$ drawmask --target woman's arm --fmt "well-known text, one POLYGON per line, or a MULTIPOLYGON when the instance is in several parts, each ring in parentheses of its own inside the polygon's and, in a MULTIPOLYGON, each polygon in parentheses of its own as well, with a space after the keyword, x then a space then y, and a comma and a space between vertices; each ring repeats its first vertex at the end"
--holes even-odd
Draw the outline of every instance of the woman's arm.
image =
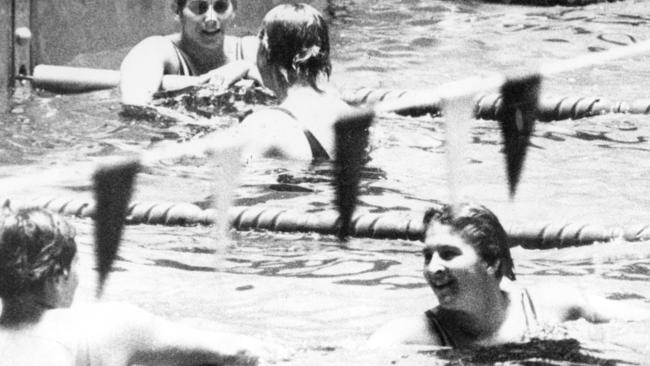
POLYGON ((201 81, 210 83, 218 87, 219 89, 224 90, 231 86, 238 81, 242 79, 250 79, 261 85, 263 84, 262 79, 256 65, 255 65, 248 61, 244 60, 238 60, 224 65, 205 74, 200 76, 201 81))
POLYGON ((120 69, 120 81, 121 103, 128 105, 145 105, 151 102, 153 95, 163 87, 177 89, 197 84, 208 79, 187 76, 171 77, 163 86, 163 76, 165 72, 179 67, 176 53, 170 40, 161 36, 153 36, 145 39, 132 48, 123 60, 120 69))
POLYGON ((92 342, 96 351, 106 364, 113 364, 107 361, 124 360, 124 364, 159 365, 217 364, 222 365, 257 365, 259 357, 266 359, 273 353, 279 352, 266 346, 261 342, 246 336, 201 330, 163 319, 136 307, 124 304, 102 304, 99 311, 95 313, 97 333, 102 335, 92 342))
POLYGON ((615 320, 626 321, 650 319, 650 309, 633 304, 628 301, 618 301, 607 299, 601 296, 589 294, 580 289, 569 286, 555 284, 551 285, 537 285, 531 292, 535 305, 540 307, 544 312, 541 316, 551 322, 560 322, 580 319, 581 318, 593 323, 598 323, 607 322, 615 320))

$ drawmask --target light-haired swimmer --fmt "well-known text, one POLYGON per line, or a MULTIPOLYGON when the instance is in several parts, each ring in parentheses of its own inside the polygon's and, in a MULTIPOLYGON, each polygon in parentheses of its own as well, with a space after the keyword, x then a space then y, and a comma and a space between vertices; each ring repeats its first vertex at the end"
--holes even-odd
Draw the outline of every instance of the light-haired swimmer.
POLYGON ((497 217, 487 208, 478 204, 464 203, 454 206, 446 206, 428 211, 424 219, 426 230, 423 253, 424 261, 424 277, 438 299, 438 305, 420 316, 393 321, 378 330, 369 340, 369 347, 383 347, 404 344, 420 344, 456 347, 460 348, 476 345, 488 346, 504 343, 524 341, 527 336, 543 330, 545 326, 582 318, 591 322, 606 322, 610 320, 636 320, 650 317, 648 310, 593 296, 588 295, 574 288, 563 287, 556 284, 537 285, 528 289, 514 285, 515 276, 507 235, 497 217))
POLYGON ((244 154, 247 160, 262 157, 276 157, 290 159, 308 160, 333 158, 334 132, 333 128, 338 116, 351 108, 338 95, 328 82, 331 71, 329 33, 327 22, 317 10, 305 3, 278 5, 265 15, 259 36, 261 42, 257 57, 257 64, 265 86, 273 90, 283 101, 280 106, 263 109, 248 116, 239 126, 249 144, 244 154))
POLYGON ((256 36, 237 37, 224 34, 230 29, 236 10, 236 0, 173 0, 172 8, 180 25, 180 33, 164 36, 152 36, 145 39, 132 48, 122 62, 120 87, 121 101, 124 105, 145 105, 151 102, 154 94, 162 88, 175 89, 210 82, 219 87, 224 88, 243 78, 249 78, 262 82, 255 66, 255 60, 259 42, 256 36), (191 76, 191 78, 172 78, 170 84, 163 85, 163 75, 172 75, 191 76))
POLYGON ((207 364, 230 365, 256 365, 259 355, 270 354, 271 349, 248 337, 197 330, 165 320, 131 305, 114 303, 102 303, 71 306, 78 282, 76 245, 74 229, 60 217, 40 209, 29 209, 5 214, 0 221, 0 297, 3 303, 0 319, 0 365, 42 366, 139 365, 194 365, 207 364))

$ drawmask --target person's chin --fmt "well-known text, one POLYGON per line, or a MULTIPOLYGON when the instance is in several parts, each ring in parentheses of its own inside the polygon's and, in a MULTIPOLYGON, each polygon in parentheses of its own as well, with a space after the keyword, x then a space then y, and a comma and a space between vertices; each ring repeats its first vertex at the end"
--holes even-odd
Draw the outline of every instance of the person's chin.
POLYGON ((455 287, 451 284, 446 286, 433 287, 433 290, 438 300, 440 306, 445 307, 453 307, 456 301, 457 296, 457 292, 455 287))
POLYGON ((218 48, 221 44, 221 42, 220 42, 223 38, 223 33, 221 31, 214 33, 204 32, 200 33, 200 38, 201 44, 203 47, 210 48, 218 48))

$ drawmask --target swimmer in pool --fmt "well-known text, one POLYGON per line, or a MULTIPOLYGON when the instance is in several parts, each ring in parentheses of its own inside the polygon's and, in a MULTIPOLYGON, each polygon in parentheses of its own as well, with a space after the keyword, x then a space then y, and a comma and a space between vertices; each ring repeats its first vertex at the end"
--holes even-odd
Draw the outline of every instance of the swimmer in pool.
POLYGON ((438 305, 421 316, 393 321, 378 330, 369 340, 369 347, 383 347, 402 344, 421 344, 457 347, 461 348, 475 345, 488 346, 504 343, 524 341, 526 336, 548 325, 581 318, 595 323, 613 320, 631 320, 646 319, 650 316, 648 311, 601 298, 588 296, 576 289, 566 288, 556 284, 523 288, 514 285, 515 276, 507 235, 495 215, 484 206, 466 203, 455 206, 446 206, 428 211, 424 219, 426 230, 423 253, 424 261, 424 277, 438 299, 438 305))
POLYGON ((245 152, 246 160, 262 157, 272 157, 303 160, 320 160, 333 158, 334 148, 334 124, 340 114, 351 109, 338 95, 328 82, 331 71, 328 25, 322 15, 314 8, 305 4, 283 4, 274 8, 265 15, 259 36, 260 42, 257 58, 257 64, 265 86, 272 90, 283 100, 280 106, 264 109, 249 115, 239 126, 249 144, 245 152))
POLYGON ((236 0, 173 0, 172 8, 180 24, 180 33, 164 36, 152 36, 145 39, 132 48, 122 62, 120 87, 121 101, 124 105, 146 106, 152 99, 154 94, 162 88, 169 89, 176 89, 209 82, 221 88, 226 88, 242 78, 248 78, 262 82, 255 65, 255 60, 259 42, 256 36, 238 37, 225 35, 232 23, 237 5, 236 0), (163 75, 178 75, 191 77, 177 78, 169 85, 163 85, 163 75))
POLYGON ((269 354, 270 349, 253 339, 237 335, 201 331, 170 322, 131 305, 114 303, 101 303, 71 306, 78 282, 77 265, 77 249, 74 237, 74 229, 60 217, 40 209, 28 209, 12 213, 4 213, 0 219, 0 297, 3 303, 0 321, 0 364, 28 366, 137 365, 182 364, 256 365, 259 355, 269 354))

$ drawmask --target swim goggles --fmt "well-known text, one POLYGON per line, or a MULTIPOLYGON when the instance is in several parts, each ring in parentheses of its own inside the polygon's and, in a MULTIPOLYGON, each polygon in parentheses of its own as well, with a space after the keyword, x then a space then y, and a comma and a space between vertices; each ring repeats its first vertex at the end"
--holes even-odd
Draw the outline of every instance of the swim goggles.
MULTIPOLYGON (((209 1, 205 0, 195 0, 190 2, 186 5, 193 13, 197 15, 201 15, 207 12, 209 8, 209 1)), ((216 0, 212 2, 213 10, 217 13, 225 13, 230 6, 230 0, 216 0)))

